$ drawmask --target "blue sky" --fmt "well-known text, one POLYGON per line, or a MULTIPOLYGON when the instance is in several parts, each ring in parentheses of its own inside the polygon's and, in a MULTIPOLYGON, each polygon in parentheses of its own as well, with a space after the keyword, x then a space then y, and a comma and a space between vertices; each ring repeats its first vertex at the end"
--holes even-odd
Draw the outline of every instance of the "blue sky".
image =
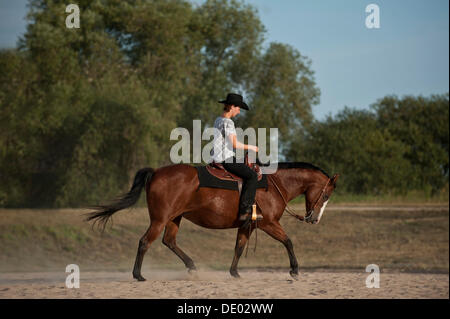
MULTIPOLYGON (((272 42, 279 42, 291 45, 312 60, 312 66, 317 84, 321 91, 320 104, 313 107, 313 114, 321 121, 328 114, 335 114, 345 106, 360 108, 366 108, 383 96, 393 94, 400 96, 441 94, 449 91, 449 0, 443 0, 315 0, 245 0, 257 8, 262 22, 267 30, 265 46, 272 42), (380 7, 380 29, 369 29, 365 27, 366 6, 373 3, 380 7)), ((17 37, 25 32, 26 0, 18 0, 12 1, 0 0, 0 48, 16 46, 17 37)))

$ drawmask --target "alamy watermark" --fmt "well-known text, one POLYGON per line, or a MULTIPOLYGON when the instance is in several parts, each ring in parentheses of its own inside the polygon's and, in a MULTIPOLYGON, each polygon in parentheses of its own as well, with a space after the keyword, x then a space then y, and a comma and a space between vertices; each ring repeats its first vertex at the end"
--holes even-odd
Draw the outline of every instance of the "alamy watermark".
POLYGON ((66 8, 66 13, 71 13, 66 17, 65 24, 66 22, 66 27, 70 29, 75 28, 80 28, 80 10, 77 4, 69 4, 66 8))
POLYGON ((370 273, 367 277, 365 283, 367 288, 380 288, 380 270, 378 265, 374 264, 371 264, 366 267, 366 272, 370 273))
MULTIPOLYGON (((366 6, 365 11, 368 14, 365 20, 365 24, 368 29, 380 29, 380 7, 376 4, 373 3, 366 6)), ((66 18, 66 27, 70 29, 76 28, 80 28, 80 10, 77 4, 70 4, 66 6, 66 13, 70 13, 66 18)))
POLYGON ((366 17, 365 24, 368 29, 379 29, 380 27, 380 9, 378 5, 376 4, 370 4, 366 6, 365 12, 370 14, 366 17))
MULTIPOLYGON (((172 147, 170 151, 170 158, 173 164, 182 163, 199 163, 203 162, 210 163, 212 162, 211 150, 216 154, 222 150, 215 149, 214 142, 214 137, 222 133, 216 128, 212 127, 208 127, 201 131, 201 120, 193 120, 193 137, 191 142, 190 132, 185 128, 179 127, 172 130, 170 136, 170 140, 179 140, 172 147), (202 148, 201 141, 211 141, 202 148), (192 147, 192 161, 191 158, 191 145, 192 147)), ((266 128, 258 128, 258 135, 254 128, 248 128, 244 130, 240 128, 236 128, 236 136, 238 140, 248 139, 248 144, 258 146, 258 158, 261 163, 268 166, 261 166, 262 173, 267 174, 272 174, 276 172, 278 160, 278 128, 269 128, 269 148, 267 151, 267 132, 266 128)), ((241 149, 235 149, 236 157, 238 161, 244 162, 244 158, 245 150, 241 149)), ((248 152, 249 162, 256 163, 256 152, 248 152)))
POLYGON ((74 264, 70 264, 66 266, 66 273, 70 273, 66 278, 66 279, 65 283, 67 288, 80 288, 80 270, 78 265, 74 264))

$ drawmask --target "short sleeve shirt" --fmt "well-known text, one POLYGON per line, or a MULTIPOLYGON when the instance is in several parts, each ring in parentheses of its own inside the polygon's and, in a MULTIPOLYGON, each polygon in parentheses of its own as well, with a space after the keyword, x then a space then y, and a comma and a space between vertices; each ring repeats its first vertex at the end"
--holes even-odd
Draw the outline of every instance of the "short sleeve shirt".
POLYGON ((236 130, 234 124, 234 122, 230 119, 222 117, 218 117, 214 123, 214 128, 216 128, 214 135, 213 147, 210 153, 213 161, 218 162, 223 162, 229 158, 235 155, 232 143, 229 137, 231 135, 236 135, 236 130))

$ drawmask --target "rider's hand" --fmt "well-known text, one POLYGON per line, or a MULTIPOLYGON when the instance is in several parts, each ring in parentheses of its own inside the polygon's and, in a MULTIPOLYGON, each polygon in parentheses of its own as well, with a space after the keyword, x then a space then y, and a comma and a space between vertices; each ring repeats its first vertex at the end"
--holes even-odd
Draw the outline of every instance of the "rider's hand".
POLYGON ((253 146, 252 149, 253 151, 258 152, 259 150, 260 149, 256 146, 253 146))

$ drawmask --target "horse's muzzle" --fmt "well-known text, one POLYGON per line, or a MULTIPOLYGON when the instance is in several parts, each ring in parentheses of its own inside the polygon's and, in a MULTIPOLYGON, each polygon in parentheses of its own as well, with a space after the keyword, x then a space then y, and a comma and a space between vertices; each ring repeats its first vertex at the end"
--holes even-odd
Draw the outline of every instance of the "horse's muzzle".
POLYGON ((312 218, 314 211, 315 210, 310 210, 312 211, 309 211, 306 215, 304 219, 305 222, 313 224, 317 223, 317 220, 313 220, 312 218))

